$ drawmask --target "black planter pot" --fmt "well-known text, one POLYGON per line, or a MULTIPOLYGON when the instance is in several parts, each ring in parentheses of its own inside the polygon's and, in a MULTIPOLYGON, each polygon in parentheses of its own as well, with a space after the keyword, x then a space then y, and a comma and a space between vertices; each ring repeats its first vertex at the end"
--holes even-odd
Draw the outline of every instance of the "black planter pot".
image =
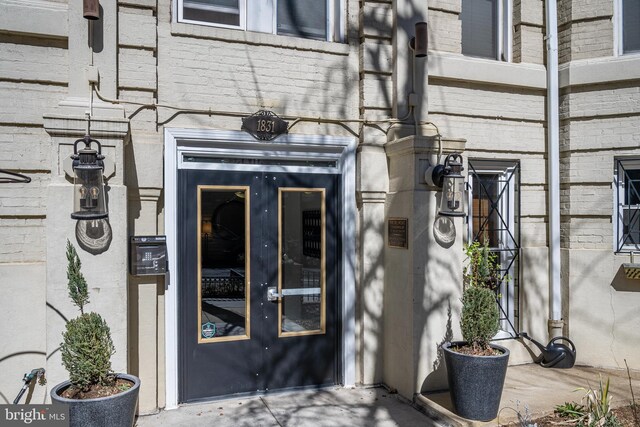
POLYGON ((442 344, 446 364, 451 398, 455 413, 467 419, 483 421, 488 421, 497 417, 508 363, 509 352, 506 348, 491 344, 492 348, 501 351, 502 355, 492 356, 477 356, 467 355, 455 352, 450 348, 466 344, 463 342, 455 342, 442 344))
POLYGON ((140 379, 135 376, 126 374, 118 374, 116 377, 130 381, 134 384, 130 389, 118 394, 102 398, 86 399, 69 399, 59 396, 63 391, 71 385, 68 380, 54 387, 50 393, 53 403, 69 405, 69 409, 70 427, 83 427, 87 426, 98 427, 129 427, 133 426, 140 385, 140 379))

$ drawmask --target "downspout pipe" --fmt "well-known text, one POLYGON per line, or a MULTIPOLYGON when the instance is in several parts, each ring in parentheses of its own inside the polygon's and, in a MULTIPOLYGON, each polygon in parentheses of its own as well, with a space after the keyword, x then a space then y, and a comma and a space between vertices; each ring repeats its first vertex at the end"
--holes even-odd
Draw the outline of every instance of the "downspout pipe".
POLYGON ((547 103, 548 179, 548 213, 549 259, 549 278, 550 296, 549 319, 548 325, 550 338, 557 336, 562 334, 562 302, 560 272, 561 265, 560 246, 560 186, 559 165, 560 161, 559 138, 559 94, 558 71, 558 49, 557 0, 545 0, 546 24, 547 72, 547 103))

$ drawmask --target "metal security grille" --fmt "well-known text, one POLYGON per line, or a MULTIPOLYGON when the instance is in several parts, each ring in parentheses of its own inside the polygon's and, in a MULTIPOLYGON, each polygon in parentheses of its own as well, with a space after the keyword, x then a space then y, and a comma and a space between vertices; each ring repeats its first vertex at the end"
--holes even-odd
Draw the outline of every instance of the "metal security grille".
POLYGON ((636 251, 640 250, 640 162, 636 160, 630 160, 616 160, 617 181, 616 204, 618 208, 618 220, 617 245, 616 252, 629 251, 636 251))
POLYGON ((501 313, 501 329, 514 336, 519 332, 519 319, 520 273, 519 269, 520 249, 520 166, 518 162, 505 162, 474 160, 469 160, 470 194, 469 240, 483 243, 487 240, 492 252, 496 253, 500 262, 500 272, 501 282, 496 291, 496 297, 501 313))
POLYGON ((245 295, 245 279, 243 271, 239 272, 232 269, 203 269, 202 282, 202 298, 243 298, 245 295))
MULTIPOLYGON (((321 288, 321 269, 316 269, 302 268, 302 288, 308 288, 317 289, 321 288)), ((302 300, 303 304, 319 304, 321 301, 321 296, 318 292, 318 294, 313 294, 303 295, 302 300)))

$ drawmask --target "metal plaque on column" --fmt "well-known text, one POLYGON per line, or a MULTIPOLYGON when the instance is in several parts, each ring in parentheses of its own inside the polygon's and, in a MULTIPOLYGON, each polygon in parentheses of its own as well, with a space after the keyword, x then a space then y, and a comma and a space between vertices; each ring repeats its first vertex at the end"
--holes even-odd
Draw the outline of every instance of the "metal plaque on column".
POLYGON ((388 218, 388 246, 393 248, 397 248, 408 249, 408 218, 388 218))

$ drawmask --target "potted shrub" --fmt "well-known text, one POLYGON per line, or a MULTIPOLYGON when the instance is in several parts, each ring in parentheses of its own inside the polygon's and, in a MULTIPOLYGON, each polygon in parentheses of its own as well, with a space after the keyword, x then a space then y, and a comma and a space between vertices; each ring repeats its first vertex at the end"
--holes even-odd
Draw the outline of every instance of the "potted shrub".
POLYGON ((499 311, 496 299, 496 289, 501 281, 496 254, 491 253, 486 237, 483 245, 476 241, 464 248, 469 261, 464 270, 464 288, 462 302, 461 329, 464 341, 446 343, 442 345, 448 374, 449 388, 454 411, 462 417, 475 420, 486 421, 492 420, 497 416, 508 363, 509 352, 506 348, 489 343, 499 329, 499 311))
POLYGON ((115 352, 108 325, 100 315, 94 312, 84 313, 84 306, 89 303, 88 286, 81 272, 81 263, 73 245, 67 240, 67 257, 68 263, 67 272, 69 296, 80 311, 79 316, 67 322, 61 346, 62 361, 70 379, 54 387, 50 392, 53 403, 69 404, 70 426, 120 426, 132 427, 134 420, 140 383, 137 377, 125 374, 113 374, 111 367, 111 357, 115 352))

